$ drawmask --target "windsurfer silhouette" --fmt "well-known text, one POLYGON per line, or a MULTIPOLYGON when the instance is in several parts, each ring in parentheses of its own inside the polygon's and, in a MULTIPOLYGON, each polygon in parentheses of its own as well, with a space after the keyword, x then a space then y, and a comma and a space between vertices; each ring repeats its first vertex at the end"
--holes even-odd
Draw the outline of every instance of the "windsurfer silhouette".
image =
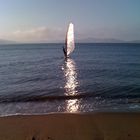
POLYGON ((67 54, 64 47, 63 46, 63 50, 65 57, 66 58, 67 58, 67 54))

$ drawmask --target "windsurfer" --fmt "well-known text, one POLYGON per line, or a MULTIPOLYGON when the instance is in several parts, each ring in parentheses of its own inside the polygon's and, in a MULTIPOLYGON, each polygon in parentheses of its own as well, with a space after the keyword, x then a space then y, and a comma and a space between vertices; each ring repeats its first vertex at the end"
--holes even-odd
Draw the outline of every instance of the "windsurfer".
POLYGON ((66 58, 67 56, 67 54, 64 47, 63 46, 63 51, 66 58))

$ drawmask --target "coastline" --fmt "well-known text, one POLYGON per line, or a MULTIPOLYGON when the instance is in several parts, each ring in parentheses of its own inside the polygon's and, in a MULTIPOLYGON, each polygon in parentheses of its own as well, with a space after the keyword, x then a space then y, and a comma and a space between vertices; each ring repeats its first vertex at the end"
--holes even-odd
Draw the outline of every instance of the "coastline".
POLYGON ((44 140, 48 139, 53 140, 108 140, 133 140, 139 140, 140 138, 140 113, 132 112, 128 113, 110 112, 104 113, 106 112, 102 112, 97 113, 52 113, 44 115, 19 115, 0 117, 0 139, 5 140, 44 140))

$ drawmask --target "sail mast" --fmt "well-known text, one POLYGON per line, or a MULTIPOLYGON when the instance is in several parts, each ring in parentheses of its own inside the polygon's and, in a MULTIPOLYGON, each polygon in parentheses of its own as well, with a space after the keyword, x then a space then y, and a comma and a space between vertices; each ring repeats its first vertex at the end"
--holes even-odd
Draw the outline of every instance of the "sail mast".
POLYGON ((67 29, 65 41, 65 52, 67 56, 67 39, 68 29, 67 29))

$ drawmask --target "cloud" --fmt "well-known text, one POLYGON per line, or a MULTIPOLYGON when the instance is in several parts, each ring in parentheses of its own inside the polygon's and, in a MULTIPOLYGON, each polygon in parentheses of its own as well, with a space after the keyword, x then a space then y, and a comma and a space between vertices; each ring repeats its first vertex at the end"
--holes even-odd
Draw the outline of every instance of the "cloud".
POLYGON ((17 30, 11 33, 5 35, 6 38, 9 39, 10 39, 21 42, 62 42, 64 38, 65 35, 62 29, 53 29, 45 27, 36 27, 38 28, 34 28, 26 30, 17 30))
POLYGON ((114 28, 116 27, 103 27, 105 28, 101 27, 103 28, 93 28, 89 29, 89 28, 85 30, 79 31, 78 30, 77 39, 82 40, 82 39, 84 40, 88 38, 106 39, 110 39, 114 38, 114 39, 127 41, 136 40, 140 40, 140 28, 135 27, 131 28, 127 29, 129 28, 118 27, 114 28))
MULTIPOLYGON (((13 40, 19 42, 32 42, 37 43, 44 42, 48 43, 52 42, 53 43, 63 42, 65 41, 66 31, 68 29, 54 28, 49 28, 45 26, 40 26, 42 27, 30 28, 25 30, 21 29, 16 30, 11 32, 4 33, 0 32, 1 33, 0 38, 6 39, 9 40, 13 40)), ((129 30, 124 28, 103 28, 94 28, 90 27, 92 28, 82 29, 76 28, 75 31, 75 41, 83 40, 87 41, 89 41, 85 39, 93 38, 102 39, 113 38, 121 40, 139 40, 140 36, 140 28, 130 28, 129 30)))

